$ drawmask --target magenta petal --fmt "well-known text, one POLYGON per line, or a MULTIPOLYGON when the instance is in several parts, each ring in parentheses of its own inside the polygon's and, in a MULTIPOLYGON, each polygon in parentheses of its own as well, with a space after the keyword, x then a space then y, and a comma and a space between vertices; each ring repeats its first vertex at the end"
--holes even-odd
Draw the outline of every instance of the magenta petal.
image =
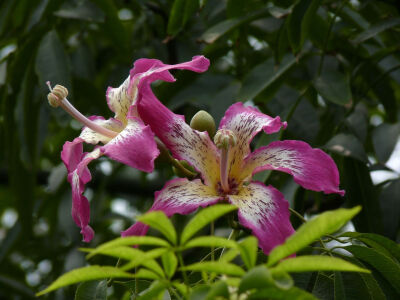
POLYGON ((192 60, 187 62, 171 65, 165 64, 158 60, 154 59, 140 59, 135 61, 133 70, 131 68, 130 74, 131 78, 130 89, 132 88, 132 85, 137 84, 137 78, 144 82, 150 83, 156 80, 161 80, 169 82, 175 81, 175 79, 169 72, 169 70, 174 69, 181 69, 193 71, 198 73, 203 72, 207 70, 210 64, 208 59, 203 56, 196 56, 192 58, 192 60))
POLYGON ((154 135, 149 126, 145 125, 139 118, 133 117, 129 117, 127 126, 118 135, 105 145, 101 147, 101 151, 112 159, 146 172, 152 172, 154 168, 154 159, 160 154, 154 139, 154 135))
POLYGON ((144 85, 140 88, 137 107, 140 115, 142 119, 145 123, 150 125, 153 131, 170 150, 175 158, 189 162, 196 170, 200 172, 207 185, 216 185, 219 180, 219 154, 218 150, 214 144, 210 139, 207 132, 200 132, 191 128, 184 120, 183 116, 177 115, 172 112, 159 101, 154 95, 149 86, 144 85))
POLYGON ((275 247, 283 243, 290 235, 295 232, 290 222, 289 204, 284 198, 281 192, 271 186, 266 186, 260 182, 252 182, 248 185, 242 187, 237 195, 228 195, 230 202, 238 207, 238 212, 239 222, 245 227, 251 229, 253 234, 258 238, 261 249, 267 254, 275 247))
POLYGON ((296 182, 305 188, 316 191, 322 191, 326 193, 337 193, 343 196, 345 192, 339 189, 339 173, 336 165, 331 157, 320 149, 314 149, 305 142, 293 140, 286 140, 273 142, 266 147, 262 147, 253 152, 245 161, 243 170, 243 174, 256 173, 265 170, 279 170, 291 174, 296 182))
POLYGON ((98 158, 101 154, 99 147, 90 153, 82 153, 82 141, 80 138, 76 138, 73 142, 65 142, 62 153, 61 152, 62 159, 68 170, 68 181, 70 182, 72 190, 72 216, 75 222, 81 229, 81 233, 85 242, 89 242, 94 236, 94 232, 90 226, 88 225, 90 217, 90 207, 87 198, 83 195, 85 184, 91 180, 91 175, 87 167, 88 164, 94 159, 98 158))
MULTIPOLYGON (((193 212, 200 207, 205 207, 216 203, 223 198, 216 194, 215 190, 205 185, 199 180, 190 181, 185 178, 179 178, 168 181, 161 191, 155 192, 155 200, 153 205, 149 211, 162 211, 169 217, 176 213, 185 215, 193 212)), ((134 235, 144 235, 147 231, 148 227, 140 222, 138 222, 122 233, 123 236, 134 235)))
POLYGON ((241 167, 243 159, 251 153, 250 144, 255 135, 262 130, 269 134, 274 133, 287 126, 286 122, 281 122, 280 117, 273 118, 262 113, 253 107, 246 107, 240 102, 238 102, 229 107, 220 123, 219 129, 227 129, 232 131, 237 137, 237 143, 231 150, 229 165, 229 176, 239 180, 243 178, 241 175, 241 167))

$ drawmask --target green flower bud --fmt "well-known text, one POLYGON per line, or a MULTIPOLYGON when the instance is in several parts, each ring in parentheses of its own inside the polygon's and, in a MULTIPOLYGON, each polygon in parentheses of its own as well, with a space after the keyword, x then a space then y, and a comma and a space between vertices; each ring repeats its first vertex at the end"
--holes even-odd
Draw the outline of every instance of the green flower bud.
POLYGON ((211 139, 212 138, 214 137, 216 131, 216 127, 215 122, 212 116, 207 112, 203 110, 200 110, 195 114, 191 120, 190 124, 191 128, 195 129, 202 132, 207 131, 211 139))

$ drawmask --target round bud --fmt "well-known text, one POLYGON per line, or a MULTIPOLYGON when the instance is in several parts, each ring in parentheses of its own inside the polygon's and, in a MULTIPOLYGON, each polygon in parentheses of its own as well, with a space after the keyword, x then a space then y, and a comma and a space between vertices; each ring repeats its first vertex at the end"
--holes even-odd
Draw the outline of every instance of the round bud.
POLYGON ((204 132, 202 131, 207 131, 211 139, 212 138, 213 138, 215 134, 216 128, 215 122, 212 116, 207 112, 203 110, 200 110, 195 114, 191 120, 190 125, 190 127, 199 131, 204 132))
POLYGON ((236 145, 237 141, 236 135, 230 130, 226 129, 219 129, 214 138, 214 142, 217 147, 226 149, 231 146, 232 147, 236 145))

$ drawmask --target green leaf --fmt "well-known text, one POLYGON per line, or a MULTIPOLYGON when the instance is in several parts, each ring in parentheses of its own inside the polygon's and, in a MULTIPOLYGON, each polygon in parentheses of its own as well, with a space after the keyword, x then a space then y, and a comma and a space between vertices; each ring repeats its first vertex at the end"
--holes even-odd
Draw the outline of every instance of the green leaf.
POLYGON ((80 2, 76 5, 72 5, 68 3, 64 4, 61 9, 57 10, 54 14, 55 15, 62 18, 72 19, 76 19, 81 20, 93 22, 104 22, 104 13, 94 4, 88 1, 83 1, 85 2, 80 2))
POLYGON ((116 247, 101 249, 95 254, 100 254, 110 256, 127 260, 130 260, 130 262, 122 267, 121 269, 125 271, 129 270, 127 267, 128 264, 131 269, 134 266, 144 265, 145 266, 161 276, 163 276, 163 271, 156 261, 155 262, 153 258, 161 255, 167 250, 163 248, 161 249, 155 249, 156 251, 152 250, 147 252, 144 252, 135 248, 124 246, 120 246, 116 247), (162 250, 158 252, 157 250, 162 250))
POLYGON ((254 236, 250 236, 238 244, 239 249, 241 254, 241 257, 247 268, 248 269, 252 269, 255 265, 257 257, 258 244, 258 240, 254 236))
POLYGON ((389 124, 383 123, 376 127, 372 132, 372 139, 376 155, 379 161, 385 163, 390 157, 394 149, 399 137, 400 133, 400 124, 389 124))
POLYGON ((177 267, 178 261, 175 254, 173 252, 169 251, 167 252, 165 252, 161 257, 162 262, 164 270, 165 273, 168 278, 172 278, 172 277, 175 273, 177 267))
POLYGON ((176 244, 177 240, 177 235, 174 227, 169 219, 165 214, 164 212, 160 211, 154 211, 147 213, 144 215, 139 217, 138 220, 139 221, 150 226, 159 231, 169 240, 173 243, 171 244, 176 244))
POLYGON ((369 233, 347 232, 340 235, 340 237, 350 237, 356 239, 377 250, 383 253, 388 255, 387 256, 395 258, 400 263, 400 245, 393 241, 383 236, 377 234, 369 233))
POLYGON ((60 84, 66 87, 71 91, 72 85, 68 58, 63 45, 56 31, 52 30, 43 37, 40 43, 36 57, 35 66, 35 70, 39 79, 39 85, 42 91, 47 91, 46 81, 50 81, 53 85, 60 84))
POLYGON ((220 299, 221 300, 226 299, 230 299, 230 294, 229 292, 227 283, 223 281, 219 281, 214 284, 211 287, 205 299, 208 300, 220 299))
POLYGON ((292 54, 288 54, 283 57, 281 62, 278 67, 275 66, 273 58, 271 58, 264 62, 258 65, 249 72, 245 77, 241 88, 239 92, 238 98, 244 101, 248 100, 252 100, 261 92, 280 80, 284 74, 285 74, 296 64, 299 57, 296 59, 292 54))
POLYGON ((292 287, 291 289, 287 290, 283 290, 273 286, 269 286, 269 287, 259 290, 249 296, 247 299, 252 300, 258 299, 261 300, 269 299, 270 300, 289 300, 293 299, 306 300, 318 300, 314 296, 303 290, 296 287, 292 287))
POLYGON ((362 32, 357 35, 352 41, 353 43, 358 44, 359 44, 369 39, 386 30, 396 26, 400 25, 400 18, 391 18, 393 19, 384 20, 375 24, 369 28, 362 32))
POLYGON ((367 263, 377 270, 378 272, 382 274, 385 279, 400 293, 400 266, 391 259, 383 254, 374 249, 362 246, 353 245, 351 246, 347 246, 342 248, 353 254, 357 258, 367 263))
POLYGON ((101 279, 112 278, 132 278, 133 275, 114 267, 102 266, 98 266, 94 265, 76 269, 64 274, 57 279, 48 287, 35 295, 40 296, 55 290, 62 287, 81 282, 101 279))
POLYGON ((305 41, 308 36, 310 28, 313 24, 312 23, 315 14, 320 4, 321 0, 299 0, 294 6, 291 13, 288 18, 288 35, 290 44, 294 52, 296 53, 300 51, 305 41))
POLYGON ((400 199, 400 179, 392 181, 388 184, 383 187, 379 197, 382 215, 385 216, 382 220, 384 229, 384 235, 392 239, 396 239, 397 234, 400 228, 400 202, 397 200, 400 199))
POLYGON ((142 268, 132 276, 134 277, 142 279, 158 280, 159 278, 159 276, 152 271, 142 268))
POLYGON ((271 272, 265 267, 263 266, 257 266, 244 275, 241 280, 238 291, 239 293, 243 293, 249 290, 256 289, 260 289, 264 288, 269 285, 273 285, 274 283, 271 272))
POLYGON ((364 163, 368 163, 368 159, 363 146, 359 140, 355 136, 351 134, 339 133, 330 139, 324 147, 325 148, 337 153, 343 156, 347 157, 351 157, 355 158, 364 163))
POLYGON ((294 284, 294 282, 291 276, 286 272, 282 270, 272 269, 270 269, 274 283, 277 287, 281 289, 286 290, 290 289, 294 284))
POLYGON ((214 236, 200 236, 202 237, 198 237, 191 240, 185 244, 184 249, 187 249, 195 247, 220 247, 235 248, 239 247, 235 241, 226 239, 226 238, 214 236))
POLYGON ((361 268, 346 261, 339 258, 332 257, 328 256, 311 255, 309 256, 300 256, 293 258, 288 258, 280 262, 274 269, 278 270, 282 270, 286 272, 301 272, 324 271, 339 271, 362 272, 369 273, 369 270, 361 268))
POLYGON ((193 14, 195 12, 199 9, 199 0, 175 0, 173 4, 171 9, 167 27, 167 33, 173 36, 177 34, 182 29, 193 14))
MULTIPOLYGON (((167 32, 170 35, 174 35, 178 33, 182 28, 184 15, 185 5, 186 0, 175 0, 173 3, 170 13, 170 16, 168 21, 167 32)), ((197 1, 192 1, 195 2, 197 1)))
POLYGON ((152 270, 157 274, 161 276, 162 277, 163 276, 163 272, 159 265, 158 264, 154 259, 159 257, 163 255, 164 253, 168 251, 168 249, 164 248, 156 248, 158 249, 154 249, 144 252, 143 251, 144 256, 138 256, 134 259, 122 266, 121 269, 125 271, 129 270, 137 266, 142 265, 143 265, 152 270))
POLYGON ((344 74, 334 70, 330 70, 329 72, 324 72, 312 82, 317 91, 324 99, 340 105, 344 105, 350 103, 352 96, 349 82, 349 78, 344 74))
POLYGON ((346 299, 344 287, 343 280, 342 276, 340 272, 335 272, 334 275, 334 294, 335 300, 344 299, 346 299))
POLYGON ((377 192, 377 188, 373 185, 369 168, 366 164, 349 157, 344 157, 342 160, 343 162, 341 174, 341 184, 346 192, 346 200, 349 206, 361 205, 363 209, 361 213, 355 217, 352 221, 357 231, 364 232, 368 232, 381 233, 383 230, 382 219, 377 192))
POLYGON ((141 294, 137 299, 140 300, 153 300, 160 299, 161 293, 163 293, 166 289, 168 286, 167 282, 155 281, 149 288, 142 293, 141 294))
POLYGON ((169 247, 170 245, 166 241, 159 238, 147 236, 132 236, 128 237, 121 237, 105 243, 101 245, 92 251, 86 258, 90 258, 97 254, 101 251, 105 249, 110 248, 122 246, 146 245, 158 246, 163 247, 169 247))
POLYGON ((203 34, 200 39, 208 43, 213 43, 222 36, 242 25, 263 17, 269 14, 268 8, 262 9, 246 15, 242 17, 229 19, 223 21, 215 25, 208 29, 203 34))
POLYGON ((225 204, 217 204, 219 205, 214 205, 206 208, 197 213, 189 222, 185 227, 182 233, 181 238, 181 244, 185 244, 189 239, 201 229, 208 224, 225 214, 232 211, 238 209, 234 206, 225 204))
POLYGON ((74 300, 106 300, 107 298, 107 282, 108 281, 105 280, 101 281, 96 281, 84 282, 79 285, 76 291, 74 300))
POLYGON ((195 263, 181 268, 181 270, 200 271, 210 272, 214 272, 218 274, 223 274, 235 276, 241 276, 245 273, 243 269, 238 266, 237 265, 225 262, 217 261, 219 262, 213 261, 215 262, 208 261, 210 262, 205 262, 195 263))
POLYGON ((322 213, 313 219, 304 224, 291 236, 282 245, 278 246, 271 251, 268 261, 268 266, 274 265, 276 263, 280 260, 298 251, 324 235, 332 233, 338 230, 358 213, 362 208, 358 206, 351 209, 339 209, 322 213))

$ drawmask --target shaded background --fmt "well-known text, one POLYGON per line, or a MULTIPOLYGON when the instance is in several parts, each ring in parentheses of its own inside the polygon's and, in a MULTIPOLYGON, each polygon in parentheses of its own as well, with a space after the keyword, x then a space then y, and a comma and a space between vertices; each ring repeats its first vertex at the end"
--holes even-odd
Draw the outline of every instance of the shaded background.
MULTIPOLYGON (((266 180, 279 188, 297 211, 307 216, 342 206, 363 205, 363 210, 352 224, 358 232, 376 232, 398 241, 400 210, 400 150, 394 151, 400 134, 399 113, 400 83, 400 22, 398 1, 255 1, 192 1, 188 0, 162 1, 117 1, 99 0, 85 1, 39 0, 25 1, 3 0, 0 5, 0 222, 0 299, 28 299, 64 272, 85 264, 84 255, 76 250, 85 245, 70 215, 71 196, 60 154, 63 143, 79 135, 80 125, 60 109, 54 109, 47 105, 45 80, 69 88, 69 100, 85 115, 113 116, 106 105, 105 92, 108 86, 117 87, 127 76, 134 60, 143 57, 159 59, 168 64, 190 60, 192 56, 202 54, 211 60, 210 70, 202 75, 180 70, 174 73, 178 80, 174 83, 154 83, 154 89, 158 97, 174 111, 185 115, 187 121, 201 108, 213 114, 217 124, 230 103, 241 101, 256 105, 262 111, 273 116, 278 115, 290 125, 282 135, 261 136, 254 141, 254 147, 279 139, 301 139, 331 154, 338 165, 341 177, 341 187, 347 191, 345 198, 302 190, 285 174, 263 172, 257 176, 257 180, 266 180)), ((136 216, 151 206, 154 192, 174 175, 170 167, 157 160, 155 173, 146 174, 103 158, 91 164, 93 179, 85 192, 91 203, 91 224, 96 233, 90 247, 118 236, 119 232, 132 224, 136 216)), ((42 297, 50 299, 71 299, 75 288, 70 288, 42 297)), ((174 222, 184 223, 185 217, 175 217, 174 222)))

